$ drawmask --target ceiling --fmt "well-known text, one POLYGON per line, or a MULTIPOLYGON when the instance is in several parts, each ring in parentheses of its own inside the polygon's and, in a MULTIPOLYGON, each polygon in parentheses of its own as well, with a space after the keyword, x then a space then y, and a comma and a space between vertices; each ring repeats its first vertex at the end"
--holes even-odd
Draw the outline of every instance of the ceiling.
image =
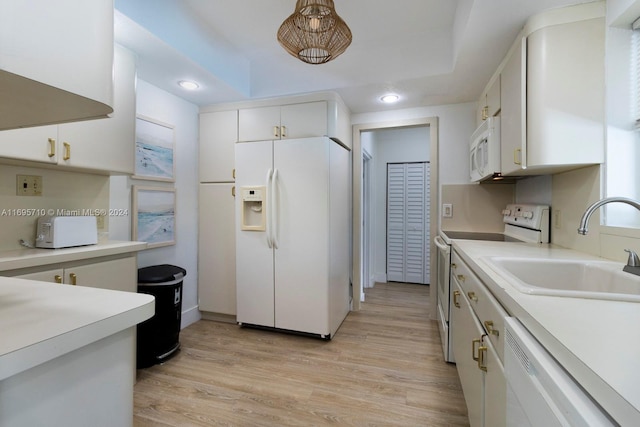
POLYGON ((327 64, 315 65, 306 64, 288 54, 276 41, 276 33, 283 20, 293 12, 296 0, 115 0, 115 40, 138 54, 138 77, 199 106, 330 90, 338 93, 353 113, 476 101, 528 17, 543 10, 588 1, 568 0, 335 0, 336 10, 353 32, 353 42, 346 52, 327 64), (400 95, 400 101, 392 105, 381 104, 380 97, 389 91, 400 95), (195 80, 201 87, 195 91, 187 91, 176 85, 179 80, 195 80))

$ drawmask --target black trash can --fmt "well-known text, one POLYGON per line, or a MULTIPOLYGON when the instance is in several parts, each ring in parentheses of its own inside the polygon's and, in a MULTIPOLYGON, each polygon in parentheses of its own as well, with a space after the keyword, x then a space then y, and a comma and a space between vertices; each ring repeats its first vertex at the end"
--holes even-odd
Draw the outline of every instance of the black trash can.
POLYGON ((176 354, 180 346, 179 337, 181 318, 182 285, 186 270, 181 267, 166 264, 146 267, 138 269, 138 293, 152 294, 155 298, 155 316, 137 325, 137 369, 146 368, 162 362, 176 354))

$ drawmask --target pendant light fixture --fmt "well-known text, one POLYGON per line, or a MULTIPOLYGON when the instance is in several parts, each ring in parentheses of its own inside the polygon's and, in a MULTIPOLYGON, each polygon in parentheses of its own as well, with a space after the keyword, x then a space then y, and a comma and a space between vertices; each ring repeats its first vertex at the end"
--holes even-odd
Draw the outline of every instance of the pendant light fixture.
POLYGON ((283 22, 278 31, 277 38, 282 47, 293 56, 307 63, 314 64, 321 64, 331 61, 344 52, 353 39, 349 28, 336 12, 333 0, 297 0, 294 13, 283 22))

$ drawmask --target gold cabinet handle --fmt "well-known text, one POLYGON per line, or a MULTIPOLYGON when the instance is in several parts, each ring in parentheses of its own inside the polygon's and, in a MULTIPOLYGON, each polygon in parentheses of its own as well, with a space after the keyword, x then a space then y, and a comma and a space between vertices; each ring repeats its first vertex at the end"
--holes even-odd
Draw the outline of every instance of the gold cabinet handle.
POLYGON ((516 148, 518 149, 514 149, 514 164, 519 165, 521 165, 521 155, 522 149, 520 148, 516 148))
POLYGON ((69 160, 71 157, 71 146, 69 143, 65 142, 63 143, 64 149, 63 160, 69 160))
POLYGON ((489 320, 488 321, 484 321, 484 325, 487 332, 490 334, 497 336, 499 336, 499 332, 498 330, 493 328, 494 324, 494 322, 489 320))
POLYGON ((451 266, 452 269, 456 269, 457 267, 458 266, 454 263, 452 263, 451 266))
POLYGON ((476 292, 470 291, 467 294, 469 298, 470 299, 476 302, 478 301, 478 299, 475 293, 476 292))
POLYGON ((59 275, 55 275, 54 277, 55 283, 60 284, 64 283, 63 282, 63 280, 62 276, 59 275))
POLYGON ((455 307, 460 308, 460 304, 458 300, 458 298, 461 294, 461 292, 456 290, 456 291, 453 292, 453 303, 455 307))
POLYGON ((483 121, 487 119, 488 117, 488 106, 484 106, 482 110, 482 119, 483 121))
POLYGON ((275 138, 279 138, 280 137, 279 132, 279 128, 280 130, 279 126, 274 126, 273 129, 273 133, 275 138))
POLYGON ((478 368, 482 371, 486 372, 487 371, 487 367, 485 361, 486 354, 487 350, 487 346, 481 346, 479 347, 478 348, 478 357, 477 362, 478 368))
POLYGON ((232 169, 232 176, 234 180, 236 177, 236 169, 234 169, 236 168, 232 169))
MULTIPOLYGON (((473 340, 472 341, 472 358, 473 360, 478 362, 479 360, 479 356, 480 355, 476 356, 477 351, 476 346, 477 343, 478 345, 481 343, 481 339, 475 339, 473 340)), ((478 346, 478 350, 480 347, 481 346, 478 346)))
POLYGON ((56 140, 52 138, 48 138, 49 148, 48 157, 54 157, 56 153, 56 140))
POLYGON ((282 138, 286 138, 287 134, 286 133, 286 126, 281 126, 281 136, 282 138))
POLYGON ((232 196, 235 197, 236 197, 236 187, 234 186, 232 186, 231 193, 232 196))
POLYGON ((458 281, 463 282, 465 282, 465 276, 463 275, 458 275, 456 276, 458 280, 458 281))
POLYGON ((71 285, 77 285, 77 275, 74 273, 70 273, 71 285))

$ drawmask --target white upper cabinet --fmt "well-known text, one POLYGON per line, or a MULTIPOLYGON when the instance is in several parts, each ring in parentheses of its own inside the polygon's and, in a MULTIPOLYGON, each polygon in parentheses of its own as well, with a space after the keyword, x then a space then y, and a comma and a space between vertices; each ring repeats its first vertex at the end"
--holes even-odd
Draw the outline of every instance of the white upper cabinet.
POLYGON ((235 144, 238 140, 238 110, 202 113, 200 115, 199 166, 200 182, 234 182, 235 144))
POLYGON ((0 130, 82 120, 92 118, 103 117, 112 112, 113 100, 113 0, 61 0, 57 1, 39 0, 26 1, 0 0, 0 94, 0 130))
POLYGON ((516 41, 504 65, 501 75, 501 132, 502 156, 501 168, 504 175, 525 175, 554 173, 604 162, 604 38, 605 33, 604 2, 595 2, 548 11, 529 20, 521 38, 516 41))
POLYGON ((122 46, 116 45, 114 61, 114 111, 108 118, 64 124, 60 125, 58 133, 59 144, 58 163, 70 167, 104 171, 114 173, 134 174, 134 155, 136 104, 135 97, 136 68, 135 57, 133 53, 122 46))
POLYGON ((0 131, 0 157, 11 159, 37 162, 104 173, 118 173, 133 174, 134 161, 135 121, 135 83, 136 79, 135 58, 133 53, 122 47, 116 45, 114 67, 115 109, 110 117, 79 122, 0 131))
POLYGON ((239 109, 239 141, 255 141, 279 139, 293 139, 327 135, 327 102, 323 101, 311 102, 291 105, 262 107, 239 109))

